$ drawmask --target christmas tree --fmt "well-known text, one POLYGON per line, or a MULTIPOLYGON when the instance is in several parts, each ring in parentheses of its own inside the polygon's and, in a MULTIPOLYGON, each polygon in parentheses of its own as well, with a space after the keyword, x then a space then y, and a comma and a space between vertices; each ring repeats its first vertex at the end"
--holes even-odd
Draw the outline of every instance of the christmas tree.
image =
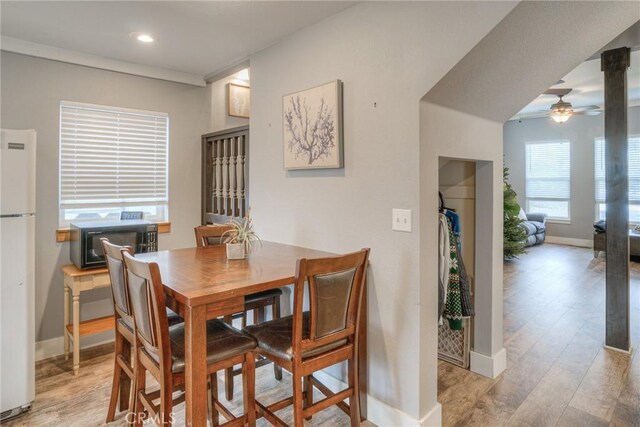
POLYGON ((518 216, 520 209, 515 192, 508 181, 508 168, 504 167, 503 172, 504 181, 503 188, 504 195, 503 199, 504 207, 504 234, 503 247, 504 259, 514 259, 521 254, 526 253, 525 249, 526 231, 519 225, 523 222, 518 216))

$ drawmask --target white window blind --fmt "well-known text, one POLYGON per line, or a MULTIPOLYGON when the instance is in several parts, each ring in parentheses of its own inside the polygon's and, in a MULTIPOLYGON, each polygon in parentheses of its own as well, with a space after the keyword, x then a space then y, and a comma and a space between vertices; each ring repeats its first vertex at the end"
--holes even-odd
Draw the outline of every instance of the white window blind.
MULTIPOLYGON (((629 138, 628 143, 628 158, 629 176, 628 174, 629 195, 630 221, 636 223, 640 222, 640 136, 634 136, 629 138)), ((597 138, 594 145, 595 149, 595 197, 598 215, 598 219, 605 219, 606 188, 605 173, 605 147, 603 138, 597 138)))
POLYGON ((167 205, 168 198, 168 114, 111 107, 64 102, 60 103, 60 184, 59 201, 61 210, 77 210, 85 213, 94 208, 119 208, 123 210, 133 207, 167 205))
POLYGON ((570 168, 570 141, 541 141, 526 143, 526 168, 525 172, 526 180, 526 190, 527 211, 532 212, 540 212, 547 213, 551 219, 569 219, 569 203, 571 195, 570 168))

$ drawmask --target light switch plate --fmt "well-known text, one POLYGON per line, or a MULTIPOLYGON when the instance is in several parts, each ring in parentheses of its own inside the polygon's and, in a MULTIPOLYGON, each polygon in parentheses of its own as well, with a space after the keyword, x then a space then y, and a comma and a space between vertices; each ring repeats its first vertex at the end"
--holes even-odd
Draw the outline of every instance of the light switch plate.
POLYGON ((399 231, 408 232, 412 231, 411 219, 412 215, 411 216, 412 211, 405 209, 392 209, 392 230, 399 231))

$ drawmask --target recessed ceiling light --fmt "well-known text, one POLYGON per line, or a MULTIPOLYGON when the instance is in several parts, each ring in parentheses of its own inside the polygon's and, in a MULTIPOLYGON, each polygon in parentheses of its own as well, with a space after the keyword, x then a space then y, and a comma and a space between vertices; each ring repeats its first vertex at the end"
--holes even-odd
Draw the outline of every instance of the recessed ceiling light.
POLYGON ((154 42, 154 38, 150 34, 137 32, 135 32, 130 34, 130 37, 144 43, 149 43, 154 42))

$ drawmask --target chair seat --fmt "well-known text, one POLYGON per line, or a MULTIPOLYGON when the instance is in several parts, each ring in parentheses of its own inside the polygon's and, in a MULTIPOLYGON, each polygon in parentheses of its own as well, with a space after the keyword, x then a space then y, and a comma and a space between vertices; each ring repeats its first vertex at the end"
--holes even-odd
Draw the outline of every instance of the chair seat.
POLYGON ((258 301, 262 300, 271 299, 275 297, 278 297, 282 295, 282 290, 278 288, 272 289, 267 290, 248 295, 245 298, 245 303, 249 303, 258 301))
MULTIPOLYGON (((286 360, 292 360, 292 342, 293 316, 289 316, 247 327, 243 330, 257 341, 259 349, 267 353, 286 360)), ((314 356, 339 347, 345 344, 348 340, 344 339, 310 350, 303 352, 302 357, 306 358, 314 356)), ((303 312, 303 324, 302 339, 309 339, 310 319, 309 312, 303 312)))
MULTIPOLYGON (((256 348, 256 343, 254 339, 246 334, 230 326, 218 319, 214 319, 207 322, 207 364, 211 364, 225 360, 243 354, 256 348)), ((171 343, 172 361, 172 373, 183 372, 185 367, 185 336, 184 323, 180 323, 169 328, 169 332, 171 343)), ((155 354, 147 353, 158 362, 159 358, 155 354)))

